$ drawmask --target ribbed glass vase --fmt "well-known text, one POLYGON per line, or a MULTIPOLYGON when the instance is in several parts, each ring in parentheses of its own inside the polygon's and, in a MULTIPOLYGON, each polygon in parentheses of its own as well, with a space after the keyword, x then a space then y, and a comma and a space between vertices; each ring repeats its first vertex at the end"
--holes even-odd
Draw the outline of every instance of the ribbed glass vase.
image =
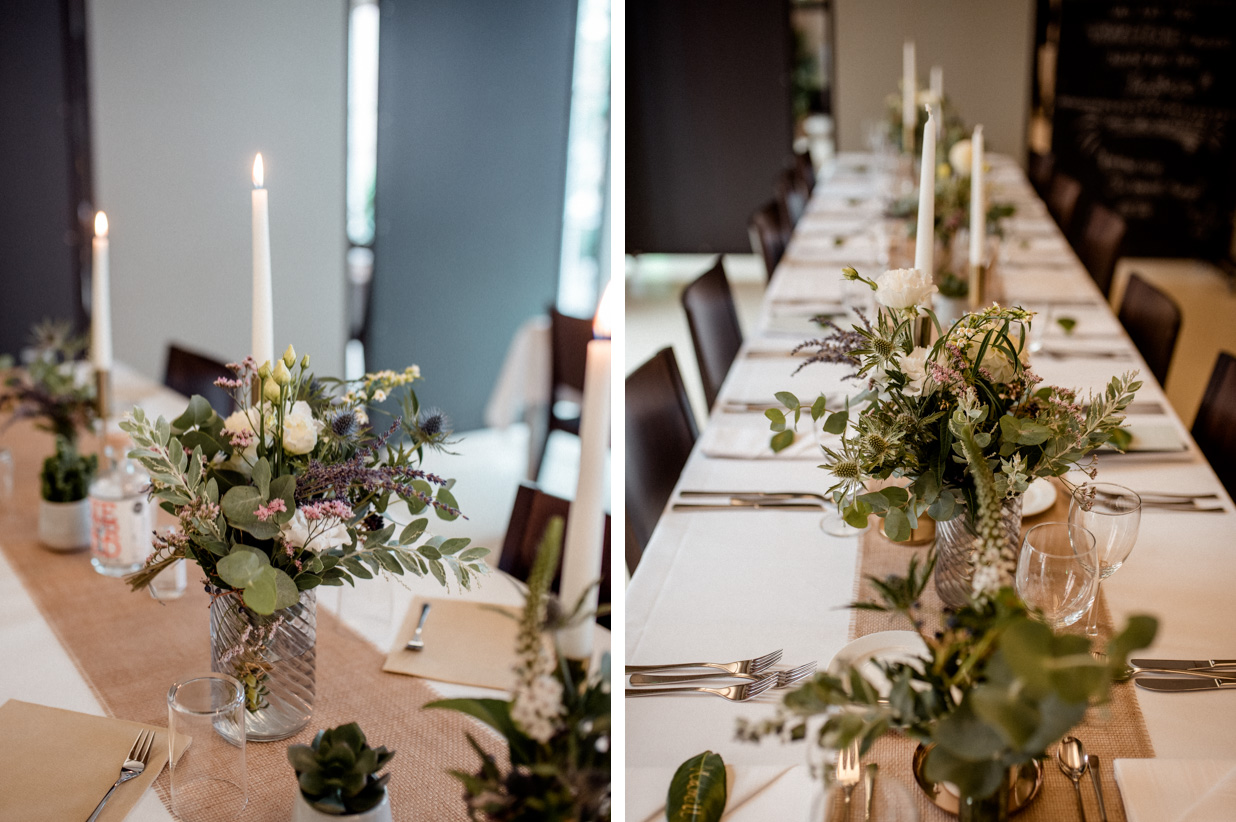
MULTIPOLYGON (((977 536, 969 509, 963 504, 960 512, 954 519, 936 523, 936 548, 937 562, 934 574, 936 590, 944 606, 955 608, 965 605, 971 595, 973 571, 971 557, 977 536)), ((1002 506, 1002 521, 1015 553, 1019 552, 1023 497, 1019 495, 1005 500, 1002 506)))
POLYGON ((234 675, 244 686, 247 737, 249 741, 271 741, 290 737, 307 725, 311 717, 315 694, 316 624, 316 593, 313 589, 301 592, 299 603, 268 616, 258 614, 245 607, 239 593, 214 596, 211 605, 211 639, 212 671, 234 675))

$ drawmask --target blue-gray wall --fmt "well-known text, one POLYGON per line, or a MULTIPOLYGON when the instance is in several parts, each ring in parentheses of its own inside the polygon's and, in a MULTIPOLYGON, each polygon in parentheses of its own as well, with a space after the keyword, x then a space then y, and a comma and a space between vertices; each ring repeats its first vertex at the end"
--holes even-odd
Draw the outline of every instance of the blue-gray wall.
POLYGON ((381 17, 375 263, 367 353, 370 370, 419 364, 428 381, 417 391, 423 402, 445 408, 461 431, 480 427, 483 409, 515 330, 528 317, 542 312, 555 298, 560 258, 569 113, 577 0, 545 0, 509 3, 487 0, 383 0, 381 17))

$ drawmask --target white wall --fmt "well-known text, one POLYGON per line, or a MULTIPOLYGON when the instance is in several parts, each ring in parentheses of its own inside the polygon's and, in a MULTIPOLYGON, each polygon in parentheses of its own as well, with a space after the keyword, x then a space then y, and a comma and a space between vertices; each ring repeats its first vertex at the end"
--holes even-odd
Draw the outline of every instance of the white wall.
POLYGON ((1034 13, 1032 0, 835 0, 837 84, 835 102, 840 150, 865 150, 863 122, 885 117, 884 98, 898 90, 902 67, 902 44, 905 39, 916 40, 918 84, 925 87, 931 65, 943 66, 945 94, 954 102, 968 127, 982 122, 988 148, 1023 160, 1029 99, 1034 13))
POLYGON ((167 342, 178 341, 221 359, 234 360, 247 355, 250 341, 251 230, 250 217, 251 166, 255 152, 263 152, 270 206, 276 350, 292 342, 299 352, 312 353, 316 373, 341 376, 345 338, 344 271, 346 8, 345 0, 208 0, 91 0, 88 10, 90 82, 96 204, 107 212, 111 226, 112 298, 116 358, 161 379, 167 342))

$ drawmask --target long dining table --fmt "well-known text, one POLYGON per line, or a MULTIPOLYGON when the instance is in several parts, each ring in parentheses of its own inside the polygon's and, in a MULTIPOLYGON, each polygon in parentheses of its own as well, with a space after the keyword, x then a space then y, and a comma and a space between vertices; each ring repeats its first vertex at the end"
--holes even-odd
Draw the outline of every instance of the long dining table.
MULTIPOLYGON (((879 158, 864 154, 842 154, 832 172, 822 176, 765 293, 758 324, 750 330, 628 588, 626 600, 626 663, 631 664, 743 660, 783 648, 783 668, 817 660, 822 670, 851 638, 851 603, 858 588, 860 538, 824 533, 819 510, 674 510, 686 490, 824 492, 833 482, 821 467, 808 416, 800 423, 798 443, 777 455, 769 449, 769 424, 760 407, 788 390, 808 405, 822 392, 834 405, 858 391, 845 366, 814 364, 794 373, 802 358, 788 355, 794 343, 822 335, 808 320, 848 299, 840 269, 850 265, 872 279, 888 266, 888 233, 906 230, 884 220, 879 158)), ((1102 585, 1102 597, 1117 624, 1132 613, 1151 613, 1161 621, 1158 636, 1147 657, 1236 657, 1236 509, 1100 293, 1012 158, 990 154, 990 200, 1015 205, 1000 246, 998 284, 1003 303, 1035 310, 1046 324, 1042 350, 1030 359, 1044 383, 1100 391, 1113 375, 1137 369, 1143 382, 1129 420, 1149 438, 1178 443, 1179 450, 1099 456, 1099 478, 1141 491, 1216 493, 1222 512, 1192 513, 1145 508, 1135 548, 1122 568, 1102 585), (1067 317, 1077 322, 1069 335, 1057 320, 1067 317)), ((776 698, 736 704, 707 694, 626 699, 627 820, 658 819, 674 772, 682 762, 706 750, 718 752, 732 769, 728 820, 805 819, 817 785, 807 774, 805 746, 766 739, 758 744, 735 741, 737 722, 774 716, 776 698)), ((1236 760, 1236 697, 1224 692, 1152 693, 1126 683, 1115 687, 1133 689, 1156 759, 1236 760)), ((1047 767, 1045 791, 1071 793, 1071 785, 1054 766, 1047 767)))
MULTIPOLYGON (((188 589, 182 598, 160 603, 144 591, 131 593, 121 580, 99 576, 90 569, 88 552, 56 553, 39 546, 35 536, 38 466, 51 447, 51 437, 22 422, 9 428, 0 442, 15 454, 14 498, 0 501, 0 660, 0 705, 9 700, 166 727, 166 694, 174 679, 152 673, 150 666, 175 671, 176 680, 209 671, 209 613, 200 573, 188 567, 188 589), (176 647, 167 627, 188 625, 186 647, 176 647), (71 603, 62 601, 70 589, 81 599, 71 603)), ((374 745, 389 744, 398 753, 389 765, 394 819, 467 819, 462 786, 447 770, 478 771, 480 763, 463 734, 470 733, 494 755, 505 745, 491 729, 459 713, 421 710, 424 701, 437 698, 510 698, 507 691, 382 672, 382 659, 406 634, 405 616, 417 597, 453 597, 487 605, 520 606, 523 586, 496 569, 466 592, 453 585, 449 593, 431 578, 393 577, 361 581, 356 587, 318 588, 318 695, 310 725, 289 740, 248 745, 249 802, 241 820, 287 820, 297 785, 284 751, 289 743, 307 743, 317 729, 356 720, 374 745)), ((174 419, 185 409, 186 398, 120 365, 114 376, 114 408, 142 407, 148 415, 174 419)), ((166 822, 174 818, 166 806, 169 775, 165 770, 125 817, 134 822, 166 822)), ((596 654, 608 650, 608 630, 596 627, 596 654)), ((430 619, 424 636, 431 645, 434 620, 430 619)), ((0 803, 2 822, 21 822, 6 816, 0 803)))

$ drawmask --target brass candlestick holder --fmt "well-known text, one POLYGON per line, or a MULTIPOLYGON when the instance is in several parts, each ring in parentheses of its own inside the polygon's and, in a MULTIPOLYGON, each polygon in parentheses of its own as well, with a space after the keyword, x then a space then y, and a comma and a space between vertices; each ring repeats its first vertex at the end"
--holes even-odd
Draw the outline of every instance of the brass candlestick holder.
POLYGON ((968 295, 968 306, 971 313, 985 306, 988 287, 988 265, 983 263, 973 263, 970 265, 968 295))
POLYGON ((98 416, 102 422, 102 427, 105 434, 107 422, 110 417, 111 405, 111 369, 96 369, 95 373, 96 387, 96 408, 98 416))

